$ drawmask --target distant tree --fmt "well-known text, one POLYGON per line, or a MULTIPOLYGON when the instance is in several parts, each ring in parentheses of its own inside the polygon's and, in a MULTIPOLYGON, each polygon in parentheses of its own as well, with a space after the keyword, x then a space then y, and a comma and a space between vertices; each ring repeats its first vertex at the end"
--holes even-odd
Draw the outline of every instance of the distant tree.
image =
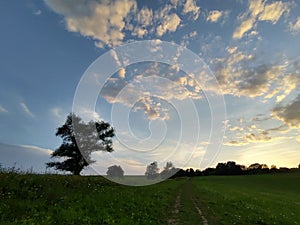
POLYGON ((299 162, 298 169, 300 169, 300 164, 299 162))
POLYGON ((229 161, 226 163, 218 163, 218 166, 217 164, 215 174, 220 175, 239 175, 243 174, 244 170, 245 170, 245 166, 236 164, 237 163, 233 161, 229 161))
POLYGON ((121 166, 114 165, 109 167, 108 168, 108 169, 106 173, 108 177, 115 178, 115 177, 120 178, 122 178, 124 175, 124 171, 121 167, 121 166))
POLYGON ((272 171, 276 171, 277 169, 276 165, 271 165, 270 171, 271 170, 272 171))
POLYGON ((186 175, 189 177, 193 177, 195 174, 195 172, 193 168, 188 168, 190 169, 186 169, 186 175))
POLYGON ((57 170, 68 171, 75 175, 79 175, 83 168, 95 162, 91 158, 91 153, 97 151, 104 151, 111 152, 113 151, 112 144, 112 139, 114 136, 114 129, 110 125, 110 124, 102 121, 98 122, 91 121, 86 123, 78 116, 74 114, 70 113, 67 117, 65 124, 57 129, 56 136, 62 137, 63 142, 59 148, 52 153, 51 158, 61 158, 65 161, 54 162, 50 162, 46 163, 47 167, 52 167, 57 170))
POLYGON ((182 177, 186 176, 186 172, 182 169, 178 168, 175 168, 176 172, 171 178, 182 177))
POLYGON ((202 173, 204 176, 215 175, 216 171, 216 169, 214 168, 206 168, 206 169, 202 171, 202 173))
POLYGON ((253 163, 255 164, 251 164, 248 168, 248 170, 260 170, 262 167, 262 165, 258 163, 253 163))
POLYGON ((167 162, 165 167, 164 168, 164 169, 160 174, 163 179, 165 179, 173 176, 177 171, 179 170, 175 168, 172 162, 167 162))
POLYGON ((156 161, 153 162, 148 165, 147 166, 146 170, 145 175, 148 179, 154 179, 158 177, 159 173, 158 174, 159 170, 158 165, 156 161))
POLYGON ((202 176, 203 175, 200 169, 196 169, 195 173, 193 174, 196 176, 202 176))

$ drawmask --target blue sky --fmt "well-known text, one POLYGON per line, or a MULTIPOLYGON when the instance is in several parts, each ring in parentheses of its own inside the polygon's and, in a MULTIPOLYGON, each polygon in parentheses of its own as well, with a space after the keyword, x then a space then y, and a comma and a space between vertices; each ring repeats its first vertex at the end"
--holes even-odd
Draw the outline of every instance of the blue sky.
MULTIPOLYGON (((219 161, 233 160, 246 165, 256 162, 292 167, 297 166, 300 161, 300 95, 299 91, 300 77, 300 7, 298 1, 265 1, 261 0, 249 1, 223 1, 219 0, 201 1, 192 0, 182 1, 173 0, 169 1, 84 1, 56 0, 34 1, 12 1, 0 2, 0 24, 2 29, 0 47, 1 74, 0 93, 0 132, 1 154, 0 163, 10 166, 15 162, 26 168, 30 163, 39 170, 43 170, 41 163, 49 153, 60 145, 61 140, 54 135, 56 128, 64 122, 67 114, 71 111, 75 92, 80 80, 90 65, 101 55, 124 44, 145 40, 158 40, 177 43, 180 47, 190 49, 208 65, 219 86, 212 87, 207 91, 212 94, 223 94, 227 115, 222 122, 224 133, 220 151, 210 162, 212 167, 219 161), (11 153, 14 146, 14 152, 23 151, 27 153, 22 157, 14 157, 11 153)), ((171 160, 178 166, 199 168, 205 152, 216 146, 213 142, 215 133, 210 131, 212 118, 209 103, 200 88, 189 75, 170 66, 159 63, 144 62, 127 66, 111 76, 97 100, 95 110, 85 109, 86 115, 112 122, 116 127, 118 137, 115 141, 115 152, 109 155, 100 153, 95 155, 99 162, 94 166, 103 172, 111 163, 120 163, 128 173, 143 172, 145 165, 154 160, 158 161, 161 167, 167 161, 171 160), (183 105, 191 100, 195 104, 197 115, 200 123, 199 140, 193 137, 196 121, 189 112, 176 109, 170 103, 176 101, 183 105), (148 137, 149 141, 138 143, 129 131, 117 126, 125 117, 117 113, 112 119, 112 107, 132 112, 127 119, 135 136, 143 139, 148 137), (180 119, 190 116, 190 130, 184 130, 187 140, 179 140, 181 130, 180 119), (129 144, 139 149, 151 147, 155 143, 159 143, 161 137, 165 137, 156 151, 143 152, 125 148, 129 144), (159 83, 150 79, 152 75, 158 75, 169 80, 173 85, 159 83), (125 88, 128 92, 125 96, 116 99, 116 94, 125 88), (128 97, 141 98, 132 106, 128 97), (154 93, 161 93, 154 97, 150 95, 154 93), (176 150, 177 143, 183 144, 176 150), (183 94, 178 90, 184 88, 183 94)))

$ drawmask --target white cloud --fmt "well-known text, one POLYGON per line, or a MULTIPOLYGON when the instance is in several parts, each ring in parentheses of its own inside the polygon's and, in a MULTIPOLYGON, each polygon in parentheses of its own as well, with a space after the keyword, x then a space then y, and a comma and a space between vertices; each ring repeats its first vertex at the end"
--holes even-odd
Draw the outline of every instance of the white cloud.
POLYGON ((53 0, 45 0, 46 4, 56 12, 64 16, 64 21, 65 19, 67 29, 72 32, 78 32, 84 36, 93 38, 97 42, 97 46, 104 46, 102 45, 115 46, 121 44, 125 35, 123 31, 126 27, 126 19, 128 15, 136 11, 137 5, 134 0, 130 0, 104 1, 100 2, 95 0, 91 1, 81 1, 53 0))
POLYGON ((36 10, 34 13, 34 15, 38 16, 42 14, 42 11, 40 10, 36 10))
POLYGON ((7 109, 0 105, 0 113, 7 113, 8 112, 7 109))
POLYGON ((297 17, 297 19, 295 23, 294 24, 292 23, 288 24, 290 25, 290 30, 294 32, 300 32, 300 17, 297 17))
POLYGON ((214 22, 216 22, 222 17, 223 13, 222 11, 216 10, 212 10, 214 11, 210 11, 208 17, 207 16, 207 21, 214 22))
POLYGON ((242 38, 245 33, 253 28, 255 20, 254 18, 250 18, 242 22, 240 26, 236 28, 235 33, 234 31, 233 37, 234 39, 238 39, 242 38))
POLYGON ((199 8, 196 4, 196 1, 192 0, 186 0, 185 5, 184 3, 183 14, 193 13, 193 19, 196 20, 198 19, 200 12, 200 6, 199 8))
POLYGON ((225 142, 224 145, 227 146, 242 146, 247 145, 250 143, 243 141, 239 141, 233 140, 231 141, 225 142))
POLYGON ((147 26, 151 25, 153 18, 153 13, 152 9, 149 9, 145 7, 144 7, 137 13, 137 17, 136 19, 138 23, 145 27, 146 26, 147 26))
POLYGON ((62 109, 58 107, 55 107, 50 110, 52 115, 57 118, 61 119, 63 116, 63 110, 62 109))
POLYGON ((33 118, 34 117, 36 116, 30 111, 30 110, 27 105, 23 102, 21 102, 20 105, 23 111, 29 116, 33 118))
POLYGON ((250 0, 249 3, 249 10, 254 17, 258 16, 264 9, 265 3, 265 1, 263 0, 250 0))
POLYGON ((280 1, 277 1, 270 4, 265 5, 264 9, 260 15, 259 18, 259 20, 265 21, 269 21, 273 23, 273 24, 277 23, 277 22, 283 14, 284 13, 289 11, 289 3, 284 3, 280 1))
POLYGON ((174 14, 166 15, 164 18, 161 25, 158 26, 156 32, 157 30, 157 35, 160 36, 164 35, 165 33, 169 31, 170 32, 175 32, 181 21, 181 20, 177 14, 173 13, 174 14))
MULTIPOLYGON (((284 13, 288 13, 290 8, 291 4, 287 2, 284 3, 280 1, 276 1, 272 3, 268 4, 266 4, 266 2, 262 0, 249 0, 249 4, 248 8, 246 12, 239 17, 242 21, 240 25, 238 26, 234 32, 233 37, 235 39, 239 39, 243 37, 245 33, 246 33, 254 28, 258 20, 259 21, 269 21, 273 23, 274 24, 278 23, 277 22, 281 17, 284 13)), ((257 32, 253 31, 255 32, 250 32, 253 34, 257 34, 257 32)))

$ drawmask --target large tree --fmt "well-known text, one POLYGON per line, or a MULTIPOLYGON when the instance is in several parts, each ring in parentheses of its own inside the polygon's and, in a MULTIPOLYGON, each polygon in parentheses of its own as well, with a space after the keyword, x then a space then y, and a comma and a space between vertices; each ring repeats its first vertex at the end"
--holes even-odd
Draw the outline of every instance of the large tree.
POLYGON ((52 167, 57 170, 68 171, 75 175, 79 175, 83 168, 95 162, 95 161, 91 159, 91 153, 97 151, 102 151, 113 152, 112 139, 115 135, 114 130, 110 125, 110 124, 103 121, 91 121, 86 123, 78 116, 74 114, 70 113, 67 117, 65 124, 57 129, 56 136, 62 137, 63 142, 58 149, 57 149, 52 153, 51 158, 61 158, 64 160, 55 162, 50 162, 46 163, 47 167, 52 167))

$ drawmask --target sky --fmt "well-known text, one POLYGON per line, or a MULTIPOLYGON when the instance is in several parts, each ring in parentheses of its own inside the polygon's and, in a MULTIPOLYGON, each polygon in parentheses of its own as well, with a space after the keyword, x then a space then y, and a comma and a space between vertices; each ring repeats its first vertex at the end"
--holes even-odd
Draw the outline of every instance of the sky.
POLYGON ((105 173, 107 167, 113 164, 121 165, 127 174, 144 173, 146 165, 156 160, 161 168, 168 161, 172 161, 176 166, 186 168, 204 168, 231 160, 246 165, 257 162, 280 166, 295 167, 300 163, 300 40, 300 3, 296 1, 247 0, 189 0, 151 1, 119 0, 113 1, 91 0, 68 0, 20 1, 0 1, 0 26, 2 30, 0 46, 0 163, 5 166, 18 166, 24 169, 33 167, 37 172, 45 171, 44 163, 50 160, 50 155, 63 141, 55 135, 56 128, 63 124, 68 114, 74 109, 85 119, 97 119, 110 122, 116 130, 113 153, 98 152, 92 155, 98 162, 85 173, 105 173), (106 63, 105 56, 109 58, 114 63, 106 63), (197 69, 193 71, 186 71, 190 66, 197 69), (96 96, 90 96, 94 89, 96 96), (91 82, 86 87, 84 81, 91 82), (172 52, 173 46, 177 52, 172 52))

